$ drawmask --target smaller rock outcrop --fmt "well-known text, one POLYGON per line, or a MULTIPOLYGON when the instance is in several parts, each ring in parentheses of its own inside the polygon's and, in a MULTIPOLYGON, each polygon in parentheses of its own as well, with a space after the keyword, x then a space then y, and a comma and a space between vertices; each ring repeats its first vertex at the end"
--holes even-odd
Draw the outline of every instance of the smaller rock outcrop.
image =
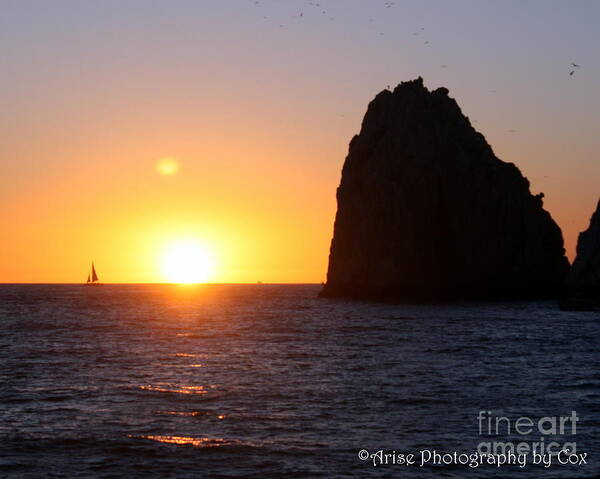
POLYGON ((561 302, 561 308, 568 310, 600 310, 600 199, 596 209, 591 218, 589 228, 580 234, 578 238, 576 258, 567 277, 566 297, 561 302))

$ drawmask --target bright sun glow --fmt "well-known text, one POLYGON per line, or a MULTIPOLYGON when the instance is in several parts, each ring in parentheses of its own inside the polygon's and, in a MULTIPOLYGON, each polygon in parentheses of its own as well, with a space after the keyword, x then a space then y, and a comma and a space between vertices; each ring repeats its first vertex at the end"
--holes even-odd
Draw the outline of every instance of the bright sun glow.
POLYGON ((162 264, 163 274, 169 282, 190 284, 207 282, 212 278, 215 268, 215 261, 214 257, 203 244, 195 240, 179 240, 168 244, 164 251, 162 264))

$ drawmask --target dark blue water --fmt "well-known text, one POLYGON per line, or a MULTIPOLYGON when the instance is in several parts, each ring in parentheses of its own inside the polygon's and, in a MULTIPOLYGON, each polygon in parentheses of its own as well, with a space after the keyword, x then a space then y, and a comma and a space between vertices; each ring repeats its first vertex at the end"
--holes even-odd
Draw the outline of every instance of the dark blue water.
POLYGON ((138 285, 89 287, 0 285, 0 478, 63 478, 334 477, 537 477, 584 478, 600 476, 600 318, 597 313, 560 313, 552 302, 424 306, 372 304, 316 299, 319 286, 223 285, 196 287, 138 285), (543 435, 545 444, 575 442, 577 453, 587 453, 586 464, 541 466, 495 465, 419 465, 419 450, 474 453, 480 443, 498 441, 539 442, 543 435), (481 410, 513 421, 523 416, 533 419, 577 414, 576 434, 567 426, 563 433, 519 435, 501 428, 500 435, 479 434, 478 415, 481 410), (380 451, 416 454, 416 465, 378 464, 357 457, 362 448, 372 454, 380 451))

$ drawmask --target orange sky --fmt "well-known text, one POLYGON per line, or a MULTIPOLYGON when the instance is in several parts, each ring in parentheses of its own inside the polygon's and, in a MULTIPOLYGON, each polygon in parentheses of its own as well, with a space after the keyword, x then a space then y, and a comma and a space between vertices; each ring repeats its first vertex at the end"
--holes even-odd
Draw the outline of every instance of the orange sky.
POLYGON ((569 254, 573 254, 577 233, 586 227, 599 193, 597 114, 600 109, 594 47, 597 43, 598 6, 577 1, 572 9, 531 7, 515 1, 495 4, 458 3, 451 11, 445 2, 408 2, 388 10, 373 2, 326 2, 331 17, 311 12, 306 2, 232 2, 172 3, 104 2, 96 3, 58 2, 51 8, 28 2, 10 2, 0 22, 0 52, 6 66, 0 85, 1 122, 0 161, 0 282, 78 282, 84 280, 92 258, 104 282, 166 282, 160 260, 168 243, 179 238, 198 238, 216 258, 214 282, 323 282, 335 212, 335 193, 349 140, 357 133, 368 102, 385 86, 422 75, 429 89, 445 85, 502 160, 516 163, 532 183, 532 193, 545 192, 545 205, 563 229, 569 254), (159 174, 155 165, 162 157, 174 157, 181 168, 173 175, 159 174), (584 64, 572 78, 568 74, 571 59, 584 64), (295 16, 303 9, 302 22, 295 16))

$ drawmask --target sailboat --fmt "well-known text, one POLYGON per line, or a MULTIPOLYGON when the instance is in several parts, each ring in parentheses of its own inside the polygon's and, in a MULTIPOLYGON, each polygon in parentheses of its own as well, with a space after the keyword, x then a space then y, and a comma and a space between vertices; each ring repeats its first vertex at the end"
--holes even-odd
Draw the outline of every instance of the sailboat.
POLYGON ((93 261, 92 261, 90 273, 89 271, 88 275, 86 285, 99 285, 102 283, 98 283, 99 279, 96 272, 93 261))

